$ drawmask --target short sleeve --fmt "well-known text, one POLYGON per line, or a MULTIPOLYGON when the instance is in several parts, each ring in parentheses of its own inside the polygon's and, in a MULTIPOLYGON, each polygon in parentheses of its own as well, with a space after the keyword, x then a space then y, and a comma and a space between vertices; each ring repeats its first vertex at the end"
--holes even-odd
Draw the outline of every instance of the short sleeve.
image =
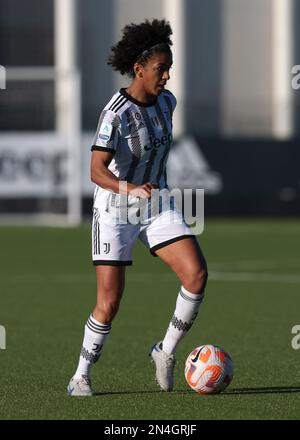
POLYGON ((166 94, 169 98, 171 102, 172 108, 173 113, 174 111, 174 110, 177 104, 177 100, 175 96, 168 90, 167 89, 166 94))
POLYGON ((173 115, 177 102, 176 98, 170 91, 166 89, 163 93, 163 97, 166 103, 170 113, 171 118, 172 120, 173 115))
POLYGON ((101 113, 98 125, 94 138, 92 145, 91 150, 105 151, 110 152, 114 154, 116 151, 120 134, 120 127, 121 123, 120 118, 117 114, 110 110, 103 110, 103 112, 101 113))

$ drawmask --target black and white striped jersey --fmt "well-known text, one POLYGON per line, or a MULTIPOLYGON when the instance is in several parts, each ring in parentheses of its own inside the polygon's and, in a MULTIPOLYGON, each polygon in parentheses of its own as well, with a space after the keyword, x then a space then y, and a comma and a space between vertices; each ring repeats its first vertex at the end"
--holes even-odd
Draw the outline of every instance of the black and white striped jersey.
POLYGON ((108 151, 114 154, 108 169, 114 173, 119 180, 131 182, 138 185, 149 182, 156 184, 161 188, 167 188, 166 165, 168 155, 172 142, 172 116, 176 103, 176 99, 170 91, 164 89, 152 105, 140 103, 130 96, 125 89, 121 89, 112 98, 101 113, 96 133, 93 141, 92 150, 108 151))

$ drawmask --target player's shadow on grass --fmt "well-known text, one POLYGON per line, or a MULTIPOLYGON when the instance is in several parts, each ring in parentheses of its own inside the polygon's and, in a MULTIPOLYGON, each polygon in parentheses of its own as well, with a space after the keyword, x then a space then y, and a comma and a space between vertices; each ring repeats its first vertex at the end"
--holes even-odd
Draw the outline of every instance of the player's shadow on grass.
POLYGON ((287 387, 269 387, 247 388, 230 388, 222 393, 222 395, 245 394, 266 394, 287 393, 300 393, 300 386, 297 387, 293 386, 289 386, 287 387))
MULTIPOLYGON (((300 387, 259 387, 257 388, 230 388, 222 393, 220 394, 223 396, 230 395, 255 394, 264 394, 287 393, 300 393, 300 387)), ((94 396, 117 395, 127 395, 150 394, 154 394, 165 393, 161 390, 148 390, 150 391, 140 390, 131 391, 120 391, 102 392, 98 392, 94 393, 94 396)), ((177 390, 175 389, 172 394, 190 394, 194 395, 196 393, 192 390, 180 389, 177 390)), ((215 396, 214 394, 209 396, 215 396)))
POLYGON ((140 390, 137 390, 133 391, 120 391, 102 392, 95 392, 94 391, 93 396, 99 396, 118 395, 131 395, 150 394, 154 394, 165 393, 161 390, 154 390, 150 391, 140 390))

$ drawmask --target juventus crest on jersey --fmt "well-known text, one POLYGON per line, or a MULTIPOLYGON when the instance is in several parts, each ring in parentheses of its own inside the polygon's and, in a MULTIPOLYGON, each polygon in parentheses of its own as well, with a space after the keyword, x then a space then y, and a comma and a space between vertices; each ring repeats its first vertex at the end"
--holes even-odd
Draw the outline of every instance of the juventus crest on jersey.
POLYGON ((170 91, 164 89, 152 105, 139 102, 126 93, 125 89, 122 89, 111 98, 101 114, 91 150, 108 151, 114 154, 108 169, 114 173, 119 180, 133 183, 138 185, 149 182, 157 184, 160 189, 167 187, 166 166, 168 155, 172 142, 172 116, 176 103, 176 99, 170 91))

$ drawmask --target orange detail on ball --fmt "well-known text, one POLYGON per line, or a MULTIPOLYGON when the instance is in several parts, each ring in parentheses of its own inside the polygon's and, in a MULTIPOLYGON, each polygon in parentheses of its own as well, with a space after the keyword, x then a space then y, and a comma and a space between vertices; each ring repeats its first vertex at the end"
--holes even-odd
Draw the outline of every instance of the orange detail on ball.
POLYGON ((201 352, 199 358, 203 363, 209 362, 208 361, 211 355, 211 351, 208 347, 204 347, 206 348, 206 351, 205 352, 201 352))

